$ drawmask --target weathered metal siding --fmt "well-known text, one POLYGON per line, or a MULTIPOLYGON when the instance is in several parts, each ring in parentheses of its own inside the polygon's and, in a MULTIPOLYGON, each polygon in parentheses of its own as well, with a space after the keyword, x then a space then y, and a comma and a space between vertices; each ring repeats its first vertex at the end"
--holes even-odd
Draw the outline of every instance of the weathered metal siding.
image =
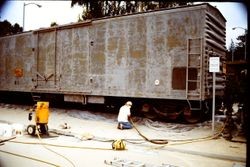
POLYGON ((36 76, 36 85, 32 91, 48 91, 62 93, 67 93, 76 92, 80 93, 85 92, 89 92, 89 43, 88 28, 80 27, 82 28, 70 28, 58 29, 54 28, 47 30, 42 30, 34 32, 34 37, 37 42, 37 55, 36 59, 37 63, 36 76))
MULTIPOLYGON (((204 100, 206 96, 210 96, 211 88, 211 74, 208 73, 208 68, 209 50, 212 50, 222 58, 225 54, 224 48, 225 44, 225 20, 218 10, 208 5, 198 5, 189 7, 164 10, 111 18, 100 19, 85 23, 79 23, 39 30, 14 36, 5 37, 0 39, 0 65, 1 90, 12 90, 50 92, 75 95, 72 99, 77 98, 82 99, 85 95, 108 96, 119 96, 152 98, 175 99, 189 99, 187 92, 190 90, 195 93, 199 92, 199 96, 194 96, 190 99, 195 100, 204 100), (13 71, 17 68, 23 69, 23 76, 16 77, 13 71), (188 85, 186 82, 187 78, 199 80, 197 83, 188 85)), ((70 96, 64 96, 70 100, 70 96)))
POLYGON ((177 9, 174 11, 169 10, 156 13, 148 13, 110 19, 100 20, 95 21, 90 28, 91 40, 94 43, 90 51, 92 83, 93 87, 92 94, 140 97, 169 98, 183 99, 185 96, 185 90, 173 90, 171 80, 173 67, 186 67, 187 38, 197 38, 203 36, 205 12, 201 9, 189 10, 177 9))
POLYGON ((55 57, 55 33, 53 32, 49 32, 45 33, 37 34, 38 38, 37 36, 37 56, 36 60, 37 64, 37 68, 35 72, 34 70, 34 73, 37 73, 37 88, 45 88, 47 89, 54 88, 55 83, 54 82, 56 62, 55 57))
POLYGON ((60 90, 70 92, 70 91, 74 92, 84 92, 88 91, 89 73, 89 61, 88 56, 89 58, 89 53, 88 28, 75 28, 73 29, 69 29, 59 30, 57 33, 57 66, 58 64, 57 71, 57 75, 60 81, 58 87, 60 90))
POLYGON ((89 60, 90 58, 89 65, 90 69, 89 74, 90 78, 91 90, 94 90, 95 94, 98 94, 103 95, 102 89, 103 91, 105 88, 105 63, 107 58, 105 54, 105 45, 106 41, 104 33, 105 33, 105 29, 104 25, 100 24, 96 24, 95 26, 90 26, 89 29, 89 35, 90 41, 89 46, 90 44, 89 55, 89 60))
POLYGON ((91 46, 90 55, 90 70, 92 90, 93 94, 112 95, 123 96, 132 95, 130 92, 134 94, 142 95, 142 90, 144 87, 146 72, 145 74, 146 60, 147 60, 145 52, 146 52, 146 46, 145 42, 146 38, 145 32, 143 36, 143 30, 137 28, 142 28, 141 23, 136 20, 142 19, 139 17, 134 19, 133 23, 130 17, 125 19, 124 18, 108 20, 104 20, 94 22, 90 29, 90 33, 91 41, 93 41, 93 46, 91 46))
POLYGON ((1 90, 20 91, 29 91, 32 86, 33 86, 31 81, 32 79, 32 75, 34 67, 34 50, 33 46, 34 42, 31 33, 26 33, 24 34, 4 37, 0 39, 0 86, 1 90))

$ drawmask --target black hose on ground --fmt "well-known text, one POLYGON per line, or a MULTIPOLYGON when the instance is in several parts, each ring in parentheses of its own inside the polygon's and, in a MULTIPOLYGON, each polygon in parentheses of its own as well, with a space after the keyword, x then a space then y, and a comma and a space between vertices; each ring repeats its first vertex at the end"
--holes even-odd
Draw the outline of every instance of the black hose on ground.
POLYGON ((150 139, 148 138, 139 131, 132 120, 133 119, 130 119, 131 123, 134 128, 138 133, 141 137, 142 137, 147 141, 154 144, 162 144, 160 145, 168 144, 168 140, 164 139, 150 139))

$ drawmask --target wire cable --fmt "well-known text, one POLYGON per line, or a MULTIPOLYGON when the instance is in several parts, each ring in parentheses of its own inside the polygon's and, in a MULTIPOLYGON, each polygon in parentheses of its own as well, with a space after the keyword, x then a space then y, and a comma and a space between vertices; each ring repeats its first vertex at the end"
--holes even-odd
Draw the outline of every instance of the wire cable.
MULTIPOLYGON (((193 139, 183 139, 179 140, 167 139, 150 139, 148 138, 139 131, 138 128, 137 128, 131 118, 131 122, 133 126, 140 136, 144 138, 145 140, 155 144, 160 144, 165 146, 166 144, 170 145, 174 145, 185 144, 189 143, 202 141, 214 139, 219 137, 223 131, 225 127, 225 122, 222 128, 216 133, 212 135, 207 136, 193 139), (174 142, 176 143, 168 143, 169 141, 174 142)), ((160 147, 162 147, 161 145, 160 147)))
POLYGON ((23 144, 31 144, 35 145, 33 144, 41 145, 50 146, 57 147, 68 148, 83 149, 87 149, 102 150, 113 150, 110 148, 106 148, 90 147, 76 146, 64 145, 54 144, 46 143, 42 142, 44 143, 36 142, 30 142, 14 141, 7 141, 9 142, 23 144))
POLYGON ((53 166, 59 167, 59 165, 46 161, 39 159, 27 156, 21 154, 17 154, 12 152, 0 150, 0 152, 12 155, 20 157, 25 158, 39 162, 47 164, 53 166))
POLYGON ((52 152, 55 153, 55 154, 60 156, 66 160, 74 167, 75 167, 75 164, 69 159, 65 156, 61 154, 60 154, 46 146, 47 145, 44 145, 42 140, 39 134, 38 127, 36 124, 36 130, 38 138, 41 143, 43 147, 52 152))

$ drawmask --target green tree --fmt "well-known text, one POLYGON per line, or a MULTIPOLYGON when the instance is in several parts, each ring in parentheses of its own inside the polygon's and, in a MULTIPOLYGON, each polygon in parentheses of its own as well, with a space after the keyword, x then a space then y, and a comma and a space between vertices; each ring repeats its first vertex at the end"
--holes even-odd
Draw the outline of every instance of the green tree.
POLYGON ((167 2, 160 0, 162 1, 110 1, 100 1, 80 0, 72 0, 71 2, 71 6, 78 5, 83 6, 83 11, 82 16, 83 20, 98 18, 109 16, 113 16, 127 14, 146 11, 153 10, 157 10, 157 9, 173 7, 178 6, 189 5, 193 3, 182 1, 184 2, 172 2, 174 1, 167 2))
POLYGON ((18 25, 20 24, 15 23, 14 25, 10 25, 12 24, 6 20, 2 21, 4 22, 0 22, 0 36, 10 35, 19 33, 23 31, 23 28, 18 25))
POLYGON ((241 35, 236 38, 239 42, 236 43, 235 52, 234 51, 235 59, 236 60, 244 60, 245 52, 245 46, 246 48, 245 43, 245 38, 246 40, 245 35, 244 33, 243 35, 241 35))
POLYGON ((50 25, 50 27, 58 26, 59 25, 55 22, 52 22, 50 25))
POLYGON ((244 60, 245 52, 245 47, 246 41, 245 43, 246 37, 245 39, 245 34, 244 34, 242 35, 241 35, 236 38, 238 42, 235 42, 231 40, 231 43, 229 48, 227 52, 227 61, 235 61, 244 60))
POLYGON ((236 60, 244 60, 246 43, 245 39, 246 41, 245 35, 246 35, 248 34, 244 34, 242 35, 241 35, 236 38, 239 42, 237 43, 236 44, 235 54, 237 55, 236 60))
POLYGON ((235 44, 233 40, 231 38, 231 41, 229 49, 226 55, 227 57, 226 56, 227 61, 234 61, 234 56, 235 48, 235 44))

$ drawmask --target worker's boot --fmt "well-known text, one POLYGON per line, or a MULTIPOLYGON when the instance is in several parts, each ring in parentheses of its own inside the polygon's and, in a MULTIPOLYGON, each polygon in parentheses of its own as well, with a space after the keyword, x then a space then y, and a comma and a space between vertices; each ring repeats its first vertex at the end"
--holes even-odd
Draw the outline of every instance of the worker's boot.
POLYGON ((121 130, 123 129, 123 127, 121 123, 118 123, 118 127, 117 128, 121 130))

